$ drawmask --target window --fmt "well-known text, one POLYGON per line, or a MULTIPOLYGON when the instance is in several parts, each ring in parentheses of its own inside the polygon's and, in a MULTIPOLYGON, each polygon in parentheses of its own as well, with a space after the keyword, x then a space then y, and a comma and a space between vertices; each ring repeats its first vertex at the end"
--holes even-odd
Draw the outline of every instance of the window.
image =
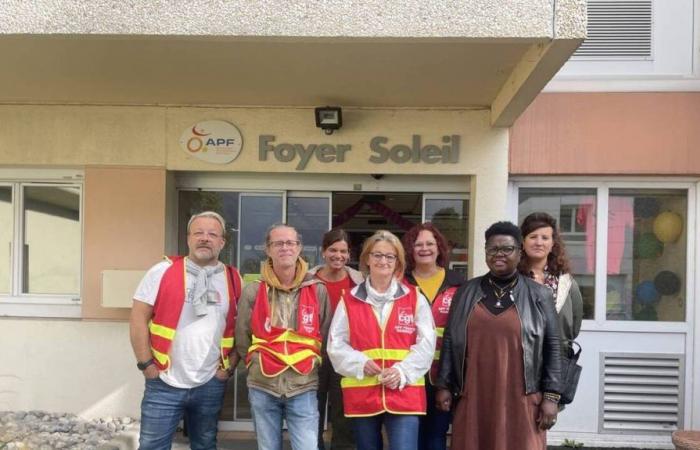
POLYGON ((680 322, 686 321, 686 285, 689 274, 687 266, 689 245, 687 232, 689 208, 689 192, 691 188, 659 188, 656 184, 646 188, 630 187, 628 183, 601 183, 596 187, 568 188, 555 187, 553 183, 522 183, 518 191, 518 221, 534 211, 547 212, 557 220, 564 240, 574 276, 580 286, 584 301, 584 318, 611 321, 680 322))
POLYGON ((12 182, 0 184, 0 302, 5 305, 18 303, 29 304, 58 304, 62 303, 77 304, 80 299, 82 245, 81 220, 81 186, 76 184, 12 182))
POLYGON ((595 218, 596 210, 596 189, 558 189, 522 188, 519 193, 518 225, 528 215, 534 212, 545 212, 556 219, 565 245, 565 249, 570 262, 572 274, 579 285, 583 299, 585 319, 593 319, 595 308, 595 258, 596 236, 595 218))
POLYGON ((12 258, 13 228, 14 222, 12 186, 0 186, 0 294, 11 294, 12 270, 11 272, 12 258))
POLYGON ((609 197, 608 220, 606 316, 612 320, 682 321, 685 317, 686 232, 687 194, 682 190, 649 190, 611 189, 609 197))

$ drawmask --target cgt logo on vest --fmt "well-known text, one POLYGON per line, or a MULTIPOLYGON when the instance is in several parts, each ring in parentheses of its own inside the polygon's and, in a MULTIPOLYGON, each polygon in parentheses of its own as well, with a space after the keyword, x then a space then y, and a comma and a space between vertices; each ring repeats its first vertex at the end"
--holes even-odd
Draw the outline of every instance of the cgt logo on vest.
POLYGON ((313 325, 314 319, 314 315, 315 311, 313 307, 306 306, 302 306, 301 315, 302 322, 302 326, 305 332, 309 333, 313 333, 314 329, 313 325))
POLYGON ((190 156, 203 161, 215 164, 226 164, 236 159, 240 153, 243 141, 241 133, 236 126, 228 122, 219 120, 212 120, 200 122, 185 130, 181 136, 180 141, 180 145, 184 152, 190 156))
POLYGON ((452 295, 448 293, 443 296, 440 305, 438 305, 438 309, 440 313, 444 314, 448 314, 451 304, 452 299, 452 295))
POLYGON ((411 308, 405 307, 400 307, 398 310, 398 323, 395 327, 395 331, 399 333, 412 334, 416 331, 413 312, 411 308))

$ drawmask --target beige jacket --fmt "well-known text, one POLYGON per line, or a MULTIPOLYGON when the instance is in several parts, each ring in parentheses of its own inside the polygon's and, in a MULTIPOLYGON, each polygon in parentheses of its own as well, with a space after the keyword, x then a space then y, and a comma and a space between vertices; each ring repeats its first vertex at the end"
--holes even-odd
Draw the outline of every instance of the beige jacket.
MULTIPOLYGON (((308 285, 315 285, 320 311, 321 334, 325 340, 330 322, 330 306, 325 286, 317 280, 307 274, 307 265, 300 259, 297 265, 297 274, 294 288, 287 290, 281 288, 269 265, 264 269, 261 277, 268 285, 268 294, 272 315, 272 325, 296 330, 297 307, 300 289, 308 285)), ((279 375, 274 377, 268 377, 262 374, 258 358, 258 353, 253 353, 248 370, 247 387, 261 390, 277 397, 291 397, 318 388, 318 365, 307 375, 302 375, 289 368, 279 375)), ((252 332, 250 324, 251 315, 258 291, 261 285, 259 280, 246 285, 238 302, 238 314, 235 333, 235 349, 244 361, 252 340, 252 332)))

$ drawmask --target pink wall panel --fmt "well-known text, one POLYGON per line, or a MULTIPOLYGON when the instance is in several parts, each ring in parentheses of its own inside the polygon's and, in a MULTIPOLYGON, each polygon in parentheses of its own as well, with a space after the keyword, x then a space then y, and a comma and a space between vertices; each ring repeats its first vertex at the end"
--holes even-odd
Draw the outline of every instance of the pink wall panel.
POLYGON ((552 175, 556 174, 689 175, 700 175, 700 93, 549 93, 540 95, 511 128, 509 160, 511 175, 536 174, 552 175))
POLYGON ((107 269, 146 270, 163 257, 165 236, 165 169, 110 167, 87 167, 85 171, 84 206, 84 246, 82 308, 83 318, 100 319, 127 319, 130 309, 101 307, 101 290, 100 279, 101 271, 107 269))

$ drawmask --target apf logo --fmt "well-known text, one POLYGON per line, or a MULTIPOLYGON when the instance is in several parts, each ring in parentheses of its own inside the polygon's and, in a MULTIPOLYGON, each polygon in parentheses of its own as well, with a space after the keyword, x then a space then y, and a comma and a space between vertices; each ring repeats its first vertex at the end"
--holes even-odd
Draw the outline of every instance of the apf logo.
POLYGON ((242 135, 236 126, 228 122, 219 120, 213 120, 200 122, 189 128, 184 131, 181 137, 180 142, 181 147, 185 153, 200 160, 216 164, 226 164, 236 159, 240 153, 242 146, 242 135))

